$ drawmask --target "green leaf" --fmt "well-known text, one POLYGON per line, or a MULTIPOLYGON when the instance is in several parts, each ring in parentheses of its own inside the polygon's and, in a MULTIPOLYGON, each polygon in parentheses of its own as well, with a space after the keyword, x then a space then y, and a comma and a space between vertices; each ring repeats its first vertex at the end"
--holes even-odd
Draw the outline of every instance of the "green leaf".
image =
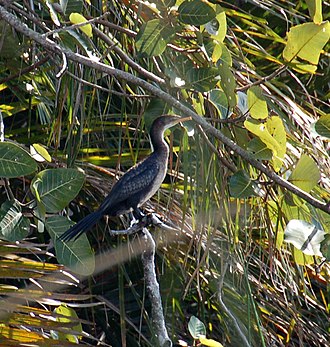
POLYGON ((297 265, 300 265, 305 266, 311 264, 315 264, 315 259, 313 256, 304 254, 302 251, 293 246, 293 254, 294 260, 297 265))
POLYGON ((175 33, 175 29, 167 23, 158 19, 154 19, 149 21, 143 25, 137 36, 136 45, 137 49, 141 54, 145 54, 150 57, 159 55, 163 53, 166 48, 167 44, 175 33))
POLYGON ((292 172, 288 180, 295 185, 306 192, 310 192, 317 184, 321 177, 318 167, 314 161, 310 156, 303 154, 300 158, 295 168, 292 172))
POLYGON ((59 169, 50 169, 42 171, 35 176, 31 183, 31 190, 38 202, 42 204, 47 212, 52 213, 58 212, 68 205, 69 202, 77 196, 84 182, 84 174, 76 169, 67 169, 61 168, 59 169))
POLYGON ((209 94, 209 101, 215 106, 219 113, 221 119, 226 119, 229 115, 230 114, 228 102, 226 94, 221 90, 219 89, 212 89, 209 94))
POLYGON ((257 185, 254 183, 246 172, 242 170, 240 170, 230 177, 229 182, 229 191, 231 196, 235 198, 247 198, 253 196, 258 196, 259 189, 257 185))
POLYGON ((252 152, 255 159, 264 160, 271 160, 273 156, 273 155, 272 151, 268 148, 264 142, 263 142, 258 138, 254 138, 248 143, 247 147, 248 151, 252 152))
POLYGON ((60 0, 60 3, 62 8, 64 12, 67 16, 73 12, 80 13, 83 11, 83 0, 60 0))
POLYGON ((16 241, 21 240, 27 236, 29 232, 30 227, 30 223, 28 218, 24 218, 21 210, 21 206, 17 202, 13 201, 7 201, 2 204, 0 211, 0 236, 5 239, 9 241, 16 241))
POLYGON ((73 223, 63 216, 54 216, 47 218, 45 226, 53 240, 58 262, 68 267, 76 273, 87 276, 92 274, 95 268, 95 258, 87 237, 85 233, 78 238, 80 239, 64 242, 59 238, 63 233, 71 227, 73 223))
POLYGON ((306 4, 307 4, 310 16, 315 24, 320 24, 322 21, 322 0, 306 0, 306 4))
POLYGON ((212 347, 223 347, 223 345, 215 340, 206 338, 205 336, 200 336, 199 338, 200 344, 201 342, 203 346, 212 347))
POLYGON ((205 92, 210 90, 214 88, 217 83, 218 82, 216 78, 219 74, 219 72, 217 68, 205 67, 201 68, 195 68, 191 69, 187 72, 186 79, 188 83, 192 84, 195 89, 201 92, 205 92))
POLYGON ((193 316, 192 315, 188 323, 188 329, 191 335, 194 339, 198 339, 198 338, 200 335, 205 336, 206 332, 206 330, 205 326, 197 317, 193 316))
POLYGON ((330 138, 330 113, 319 118, 319 120, 314 124, 314 128, 317 133, 321 136, 328 138, 330 138))
POLYGON ((23 149, 15 144, 7 142, 0 142, 0 177, 9 178, 13 178, 28 175, 36 171, 37 167, 36 163, 29 154, 23 149))
POLYGON ((273 151, 273 157, 272 164, 275 170, 275 171, 279 171, 283 164, 284 159, 286 152, 286 134, 283 122, 281 118, 277 116, 274 116, 267 119, 266 126, 269 133, 271 135, 278 145, 276 149, 276 152, 273 151))
POLYGON ((234 76, 230 69, 229 65, 225 62, 221 61, 219 65, 219 71, 221 78, 221 86, 227 97, 228 103, 231 108, 235 107, 237 102, 236 97, 235 89, 236 87, 236 81, 234 76))
POLYGON ((325 238, 321 244, 321 249, 320 247, 321 252, 328 262, 329 260, 330 262, 330 234, 327 233, 325 236, 325 238))
MULTIPOLYGON (((219 44, 223 42, 225 38, 227 31, 226 13, 222 10, 220 10, 220 11, 213 20, 205 24, 205 28, 210 35, 212 39, 216 40, 216 43, 219 44)), ((220 9, 220 6, 216 6, 219 7, 220 9)))
POLYGON ((265 119, 269 116, 268 115, 267 103, 263 94, 261 87, 257 86, 253 86, 248 89, 247 94, 248 100, 248 104, 251 117, 255 119, 265 119))
MULTIPOLYGON (((74 12, 70 14, 69 18, 71 23, 74 24, 79 24, 87 22, 87 20, 84 16, 79 13, 76 13, 74 12)), ((78 27, 78 29, 82 31, 85 35, 90 38, 93 36, 92 32, 92 28, 91 24, 88 23, 88 24, 78 27)))
POLYGON ((55 338, 61 341, 67 341, 78 344, 79 342, 78 338, 76 335, 72 334, 72 331, 81 334, 83 330, 82 329, 82 325, 79 320, 77 313, 71 308, 64 304, 63 304, 55 308, 54 312, 57 314, 56 319, 57 322, 66 323, 76 323, 76 325, 70 327, 70 328, 67 334, 63 332, 64 328, 62 331, 57 332, 57 336, 55 338))
POLYGON ((43 162, 45 161, 50 162, 52 161, 51 157, 46 148, 42 145, 36 143, 30 146, 30 152, 33 159, 39 162, 43 162))
POLYGON ((216 13, 212 7, 204 1, 200 0, 192 0, 190 1, 186 1, 182 2, 178 9, 179 16, 179 20, 184 23, 198 26, 205 24, 209 22, 216 17, 216 13))
POLYGON ((281 168, 286 151, 286 135, 284 126, 282 121, 279 117, 275 116, 268 119, 266 123, 263 123, 253 119, 249 119, 244 122, 244 126, 252 133, 256 135, 262 142, 264 142, 269 149, 272 150, 273 154, 272 164, 276 172, 281 168))
POLYGON ((324 46, 328 41, 330 37, 330 24, 328 21, 319 25, 314 23, 305 23, 291 28, 288 34, 288 39, 287 44, 283 52, 283 58, 290 62, 296 57, 298 57, 312 64, 317 65, 318 63, 321 52, 324 46))

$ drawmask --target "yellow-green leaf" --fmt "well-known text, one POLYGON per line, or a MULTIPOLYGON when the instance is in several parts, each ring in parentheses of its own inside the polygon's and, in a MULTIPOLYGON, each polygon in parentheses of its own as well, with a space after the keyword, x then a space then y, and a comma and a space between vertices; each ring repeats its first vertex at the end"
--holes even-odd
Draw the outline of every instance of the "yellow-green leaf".
MULTIPOLYGON (((88 21, 87 20, 85 17, 78 13, 71 13, 69 17, 71 23, 74 24, 80 24, 88 21)), ((87 25, 80 26, 79 29, 83 32, 89 37, 92 37, 92 28, 91 24, 85 24, 87 25)))
POLYGON ((328 21, 321 24, 309 23, 305 23, 294 27, 289 30, 287 44, 283 52, 283 58, 290 62, 296 57, 297 57, 317 66, 321 52, 324 46, 328 41, 330 37, 330 24, 328 21))
POLYGON ((300 250, 293 246, 293 254, 295 262, 298 265, 305 265, 314 264, 315 261, 313 256, 307 255, 305 254, 300 250))
POLYGON ((272 164, 276 172, 281 168, 286 150, 286 136, 284 126, 282 121, 279 117, 275 116, 268 119, 266 123, 263 123, 253 119, 246 120, 244 123, 245 127, 252 133, 256 135, 273 153, 272 164))
MULTIPOLYGON (((69 331, 73 331, 75 332, 82 333, 82 326, 76 313, 73 309, 65 305, 61 305, 58 307, 54 309, 55 313, 59 315, 56 319, 58 322, 67 323, 77 322, 76 326, 71 327, 69 331)), ((59 332, 58 336, 59 340, 65 341, 67 340, 74 343, 78 343, 77 338, 77 336, 70 333, 67 333, 59 332)))
POLYGON ((272 162, 273 168, 274 166, 275 171, 278 171, 282 166, 286 151, 286 134, 283 122, 282 122, 281 118, 277 116, 272 116, 274 117, 270 117, 267 121, 266 124, 268 131, 278 144, 278 146, 276 150, 276 154, 274 154, 272 162))
POLYGON ((317 184, 320 179, 320 172, 317 165, 313 159, 307 155, 303 154, 299 160, 295 168, 292 172, 288 180, 295 185, 306 192, 310 192, 317 184))
POLYGON ((199 336, 199 340, 204 346, 215 347, 222 347, 224 346, 220 343, 212 339, 209 339, 204 336, 200 335, 202 336, 199 336))
POLYGON ((248 89, 247 94, 248 100, 248 104, 251 117, 255 119, 264 119, 268 117, 268 113, 267 104, 262 91, 261 87, 257 86, 253 86, 248 89))
POLYGON ((322 21, 322 0, 306 0, 306 3, 308 7, 309 13, 312 19, 315 24, 320 24, 322 21))
POLYGON ((30 147, 30 151, 32 158, 34 158, 36 161, 41 162, 47 161, 50 162, 52 161, 50 155, 45 147, 39 144, 36 143, 31 146, 30 147))

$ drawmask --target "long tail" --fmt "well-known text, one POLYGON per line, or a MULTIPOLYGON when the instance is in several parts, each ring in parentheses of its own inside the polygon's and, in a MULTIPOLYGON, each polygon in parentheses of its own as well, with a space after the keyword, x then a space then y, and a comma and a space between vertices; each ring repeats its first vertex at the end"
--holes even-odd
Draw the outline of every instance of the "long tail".
POLYGON ((91 213, 74 225, 60 236, 61 240, 66 242, 72 240, 72 239, 76 240, 79 236, 91 229, 98 221, 102 216, 103 214, 100 210, 96 210, 96 211, 91 213))

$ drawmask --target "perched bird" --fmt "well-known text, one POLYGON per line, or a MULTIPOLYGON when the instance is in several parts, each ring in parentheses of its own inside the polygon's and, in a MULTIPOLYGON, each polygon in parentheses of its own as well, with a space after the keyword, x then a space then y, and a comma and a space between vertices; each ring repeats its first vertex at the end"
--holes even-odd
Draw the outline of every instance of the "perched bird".
POLYGON ((169 115, 163 115, 155 119, 150 130, 150 138, 153 151, 149 156, 129 169, 114 185, 108 196, 107 196, 98 209, 85 217, 60 236, 61 240, 66 241, 73 239, 77 239, 79 236, 93 227, 103 215, 116 216, 124 214, 132 211, 138 218, 142 216, 139 207, 154 195, 161 185, 165 177, 167 169, 169 152, 169 148, 164 139, 164 134, 165 130, 172 127, 178 123, 192 119, 188 117, 181 118, 177 116, 169 115))

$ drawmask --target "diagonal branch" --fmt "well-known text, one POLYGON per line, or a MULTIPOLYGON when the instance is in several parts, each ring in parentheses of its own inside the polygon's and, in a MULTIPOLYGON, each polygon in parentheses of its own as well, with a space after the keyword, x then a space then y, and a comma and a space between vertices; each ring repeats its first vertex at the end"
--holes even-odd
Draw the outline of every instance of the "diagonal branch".
POLYGON ((327 213, 330 213, 330 204, 317 199, 281 177, 259 161, 253 158, 253 156, 227 137, 220 131, 212 126, 202 117, 173 97, 158 87, 148 82, 129 73, 117 69, 97 61, 90 60, 90 58, 74 52, 62 47, 55 42, 43 36, 24 25, 17 17, 6 10, 7 1, 0 0, 0 18, 4 20, 16 30, 32 40, 38 43, 44 48, 58 55, 64 54, 69 61, 81 64, 105 73, 112 76, 126 81, 144 88, 170 105, 187 115, 192 117, 194 121, 202 127, 205 131, 218 139, 229 148, 267 176, 277 184, 303 199, 311 205, 327 213))

